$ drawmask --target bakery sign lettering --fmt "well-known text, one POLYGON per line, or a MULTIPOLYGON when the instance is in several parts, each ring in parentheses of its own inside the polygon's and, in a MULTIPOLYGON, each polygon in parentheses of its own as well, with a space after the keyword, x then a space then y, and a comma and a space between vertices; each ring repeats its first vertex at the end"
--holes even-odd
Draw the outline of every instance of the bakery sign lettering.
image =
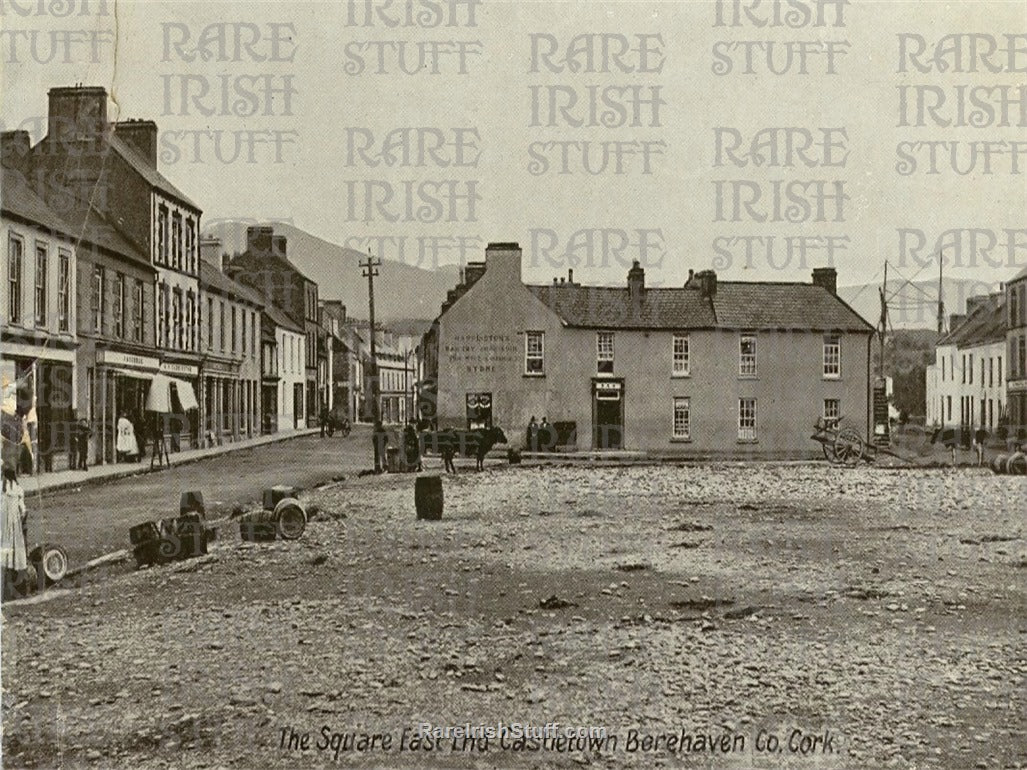
POLYGON ((444 355, 450 362, 459 365, 471 374, 494 372, 497 364, 517 362, 520 348, 514 336, 501 334, 458 334, 453 336, 443 345, 444 355))

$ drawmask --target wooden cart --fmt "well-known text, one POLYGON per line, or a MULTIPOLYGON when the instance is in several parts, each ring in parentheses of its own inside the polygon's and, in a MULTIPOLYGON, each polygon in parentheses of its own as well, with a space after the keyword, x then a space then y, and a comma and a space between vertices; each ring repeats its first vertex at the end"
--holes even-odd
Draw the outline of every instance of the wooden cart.
POLYGON ((877 446, 864 440, 859 431, 851 427, 840 427, 840 423, 843 418, 840 416, 836 418, 818 418, 814 426, 814 434, 809 438, 820 443, 826 458, 832 464, 854 467, 862 461, 874 462, 878 450, 877 446))

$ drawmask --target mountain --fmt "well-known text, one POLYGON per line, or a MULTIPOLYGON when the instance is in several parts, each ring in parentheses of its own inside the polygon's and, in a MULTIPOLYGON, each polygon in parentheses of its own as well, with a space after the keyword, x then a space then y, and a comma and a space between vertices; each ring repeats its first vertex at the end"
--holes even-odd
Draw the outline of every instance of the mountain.
MULTIPOLYGON (((887 291, 890 323, 893 329, 912 328, 922 328, 937 329, 938 281, 927 280, 910 282, 898 279, 888 281, 887 291)), ((946 278, 943 282, 943 295, 946 329, 949 315, 965 313, 966 299, 972 296, 998 291, 998 286, 971 279, 946 278)), ((871 324, 877 325, 880 315, 879 283, 838 287, 838 295, 871 324)))
MULTIPOLYGON (((303 273, 318 284, 320 299, 340 300, 346 306, 348 315, 358 318, 368 317, 368 283, 358 263, 368 257, 364 253, 332 243, 286 223, 273 223, 275 235, 285 235, 287 242, 287 257, 303 273)), ((383 260, 374 283, 376 321, 384 321, 435 318, 446 295, 459 281, 459 268, 451 264, 431 270, 396 261, 383 260)), ((223 250, 232 255, 245 249, 247 222, 222 222, 205 230, 205 235, 219 237, 223 250)))

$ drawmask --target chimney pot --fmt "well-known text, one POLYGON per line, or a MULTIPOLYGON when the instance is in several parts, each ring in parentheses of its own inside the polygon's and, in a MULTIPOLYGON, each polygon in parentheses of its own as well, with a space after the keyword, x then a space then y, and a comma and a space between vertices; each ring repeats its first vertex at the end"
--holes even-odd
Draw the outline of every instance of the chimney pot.
POLYGON ((114 134, 131 146, 153 167, 157 168, 158 129, 155 122, 148 120, 128 120, 114 123, 114 134))
POLYGON ((705 298, 715 298, 717 291, 717 276, 715 270, 704 270, 695 274, 695 278, 699 281, 701 295, 705 298))
POLYGON ((573 283, 573 268, 568 268, 568 275, 567 279, 568 283, 573 283))

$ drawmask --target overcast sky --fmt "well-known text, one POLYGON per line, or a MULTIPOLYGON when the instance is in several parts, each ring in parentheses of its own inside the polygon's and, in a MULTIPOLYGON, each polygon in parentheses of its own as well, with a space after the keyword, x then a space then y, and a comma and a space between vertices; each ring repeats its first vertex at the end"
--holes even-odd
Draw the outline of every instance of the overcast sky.
POLYGON ((108 87, 111 116, 155 119, 162 133, 160 170, 204 208, 204 221, 285 219, 323 238, 395 258, 413 262, 437 238, 441 262, 475 257, 488 241, 519 241, 526 251, 525 277, 542 281, 573 266, 586 283, 622 282, 630 259, 645 259, 649 284, 679 284, 691 269, 714 267, 727 279, 808 280, 811 267, 829 263, 828 244, 842 285, 878 280, 886 258, 897 276, 934 277, 938 269, 900 252, 900 228, 924 235, 923 258, 937 253, 936 242, 944 230, 977 227, 976 244, 995 248, 972 259, 966 237, 960 267, 950 245, 948 274, 999 283, 1027 265, 1027 149, 1012 156, 1010 143, 1027 137, 1017 89, 1027 81, 1027 5, 1022 2, 837 2, 817 4, 763 2, 732 27, 733 1, 711 2, 559 2, 416 3, 408 17, 401 2, 326 3, 114 2, 64 3, 72 15, 39 14, 36 0, 3 1, 3 127, 27 127, 39 138, 35 116, 45 116, 47 88, 78 83, 108 87), (352 143, 374 142, 365 155, 378 159, 388 130, 426 127, 429 147, 440 132, 447 144, 419 166, 415 143, 407 165, 369 167, 352 143), (777 132, 777 166, 736 166, 724 152, 717 166, 716 127, 726 144, 742 139, 733 157, 744 161, 755 130, 789 126, 793 148, 817 141, 786 166, 785 132, 777 132), (924 69, 942 35, 973 32, 978 52, 997 46, 987 62, 969 55, 969 38, 962 38, 962 58, 923 73, 900 55, 900 41, 915 49, 921 36, 928 51, 917 60, 924 69), (991 142, 991 174, 982 173, 983 154, 971 175, 952 171, 950 151, 965 171, 972 142, 991 142), (620 174, 613 153, 601 174, 582 171, 583 143, 596 170, 605 150, 622 153, 620 174), (900 151, 900 142, 934 141, 939 173, 926 173, 930 147, 900 151), (946 102, 918 126, 918 97, 931 107, 940 95, 946 102), (959 94, 977 97, 968 105, 960 128, 959 94), (577 56, 566 66, 571 39, 582 35, 577 56), (208 24, 225 23, 222 50, 208 24), (777 209, 771 204, 775 189, 792 194, 777 209), (773 41, 771 65, 785 74, 769 74, 765 41, 773 41), (900 86, 906 86, 906 124, 900 113, 900 86), (566 147, 570 173, 558 173, 566 147), (400 48, 413 75, 400 70, 400 48), (592 95, 603 100, 594 111, 587 106, 592 95), (748 47, 754 73, 745 73, 748 47), (268 101, 264 83, 277 90, 268 101))

